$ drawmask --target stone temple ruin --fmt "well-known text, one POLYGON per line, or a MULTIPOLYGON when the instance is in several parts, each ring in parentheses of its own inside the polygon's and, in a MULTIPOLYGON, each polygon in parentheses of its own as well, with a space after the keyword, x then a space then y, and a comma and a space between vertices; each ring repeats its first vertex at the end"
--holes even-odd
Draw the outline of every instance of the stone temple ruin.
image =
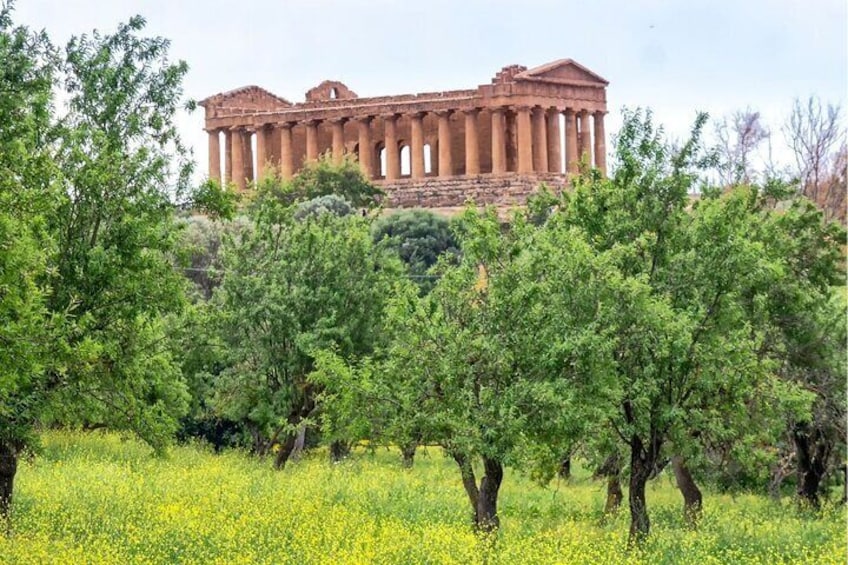
POLYGON ((569 58, 530 69, 517 65, 504 67, 490 82, 473 89, 361 98, 341 82, 326 80, 306 93, 306 102, 294 103, 253 85, 210 96, 199 103, 205 110, 205 129, 209 135, 209 178, 232 182, 243 191, 272 165, 284 179, 296 173, 305 163, 328 152, 335 161, 347 154, 355 155, 365 175, 387 192, 389 208, 415 207, 448 208, 462 206, 469 197, 482 204, 508 205, 521 203, 542 181, 553 187, 566 185, 568 174, 576 171, 581 160, 606 172, 604 117, 606 113, 606 80, 569 58))

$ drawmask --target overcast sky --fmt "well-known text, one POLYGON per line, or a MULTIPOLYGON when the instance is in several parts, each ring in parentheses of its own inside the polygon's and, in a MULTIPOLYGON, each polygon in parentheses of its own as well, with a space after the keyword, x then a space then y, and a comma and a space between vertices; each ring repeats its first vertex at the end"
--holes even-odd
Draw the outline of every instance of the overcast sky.
MULTIPOLYGON (((187 96, 199 100, 211 94, 254 83, 294 102, 303 101, 305 91, 326 79, 340 80, 362 97, 475 87, 487 83, 501 67, 514 63, 533 67, 561 58, 574 59, 609 80, 608 132, 616 132, 622 107, 649 106, 672 135, 684 135, 698 109, 717 117, 748 106, 761 111, 769 122, 779 125, 796 96, 819 95, 823 100, 842 103, 848 92, 848 13, 846 0, 480 0, 410 2, 399 0, 16 0, 15 21, 47 31, 61 45, 72 35, 99 29, 106 32, 136 13, 148 19, 148 32, 172 39, 172 57, 186 60, 191 68, 185 85, 187 96)), ((183 134, 194 149, 200 173, 205 175, 206 147, 202 108, 179 119, 183 134)))

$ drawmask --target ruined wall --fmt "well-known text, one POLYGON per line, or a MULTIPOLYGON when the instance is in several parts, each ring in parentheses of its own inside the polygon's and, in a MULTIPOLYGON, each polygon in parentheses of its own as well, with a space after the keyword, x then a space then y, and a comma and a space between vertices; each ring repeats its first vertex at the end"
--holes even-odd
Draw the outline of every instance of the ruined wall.
POLYGON ((507 207, 524 204, 528 195, 536 191, 543 182, 555 193, 565 188, 568 175, 556 173, 532 173, 518 176, 513 174, 464 176, 415 179, 408 178, 391 181, 378 181, 374 183, 387 193, 387 202, 383 205, 388 208, 450 208, 463 207, 469 199, 480 205, 494 205, 500 207, 507 207))

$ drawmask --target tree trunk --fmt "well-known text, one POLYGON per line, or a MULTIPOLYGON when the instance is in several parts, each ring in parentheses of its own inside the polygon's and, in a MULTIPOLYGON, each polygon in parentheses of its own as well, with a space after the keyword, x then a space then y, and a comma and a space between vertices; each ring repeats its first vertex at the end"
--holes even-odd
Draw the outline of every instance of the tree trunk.
POLYGON ((800 500, 816 510, 820 509, 819 488, 826 470, 829 453, 828 443, 821 433, 816 429, 811 435, 806 424, 797 424, 793 430, 793 437, 796 449, 797 479, 798 479, 797 492, 800 500))
POLYGON ((350 445, 346 442, 340 440, 336 440, 331 443, 330 447, 330 451, 331 461, 335 463, 339 462, 348 457, 350 453, 350 445))
POLYGON ((5 519, 9 518, 11 508, 14 480, 17 470, 18 454, 18 450, 14 447, 6 443, 0 443, 0 516, 5 519))
POLYGON ((631 519, 629 537, 629 544, 639 543, 648 536, 650 529, 650 522, 646 502, 646 485, 658 461, 660 446, 660 442, 657 437, 652 437, 650 445, 646 448, 638 436, 633 436, 630 443, 631 455, 631 461, 629 495, 629 506, 631 519))
POLYGON ((616 513, 620 507, 623 497, 623 492, 621 486, 621 464, 619 454, 616 452, 609 456, 599 468, 593 473, 593 478, 607 477, 607 495, 604 510, 605 515, 616 513))
POLYGON ((607 496, 604 511, 606 515, 616 514, 623 500, 623 492, 621 487, 620 476, 619 472, 607 477, 607 496))
POLYGON ((671 458, 672 467, 678 487, 684 499, 684 505, 683 512, 685 521, 690 527, 695 528, 702 509, 702 495, 685 463, 684 459, 680 456, 676 455, 671 458))
POLYGON ((558 473, 559 477, 563 479, 570 479, 571 475, 571 456, 569 455, 562 459, 558 473))
POLYGON ((286 434, 283 442, 281 442, 275 458, 274 467, 278 470, 282 470, 288 461, 295 445, 297 434, 286 434))
POLYGON ((301 426, 298 430, 292 452, 289 456, 289 460, 293 461, 297 461, 303 454, 305 448, 306 430, 306 426, 301 426))
POLYGON ((417 443, 413 441, 406 444, 401 447, 402 455, 402 466, 407 469, 412 468, 414 463, 414 459, 417 447, 417 443))
POLYGON ((475 527, 479 523, 478 512, 479 491, 477 487, 476 480, 471 462, 464 454, 453 452, 452 456, 457 463, 460 469, 463 485, 469 500, 472 510, 472 522, 475 527))
POLYGON ((496 460, 484 457, 483 459, 485 474, 481 481, 480 485, 477 508, 477 529, 481 532, 495 532, 499 527, 499 518, 497 512, 497 503, 499 490, 503 477, 503 468, 500 462, 496 460))

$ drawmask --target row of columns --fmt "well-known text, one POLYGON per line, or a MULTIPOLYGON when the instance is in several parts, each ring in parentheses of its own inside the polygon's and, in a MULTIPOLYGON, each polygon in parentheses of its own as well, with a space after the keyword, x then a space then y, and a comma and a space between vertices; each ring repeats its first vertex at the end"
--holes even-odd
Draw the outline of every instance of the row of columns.
MULTIPOLYGON (((590 120, 594 122, 594 167, 606 172, 604 118, 605 111, 594 112, 523 106, 491 108, 491 142, 492 174, 507 173, 507 113, 513 111, 517 133, 517 173, 562 172, 560 144, 560 114, 565 114, 566 172, 577 173, 580 158, 592 164, 592 130, 590 120)), ((271 134, 279 135, 280 159, 278 165, 281 178, 288 179, 295 173, 292 134, 296 122, 284 122, 273 126, 257 127, 257 178, 262 178, 268 158, 271 134)), ((330 120, 332 136, 331 150, 334 161, 340 162, 345 154, 344 125, 351 120, 356 121, 360 164, 365 175, 371 178, 375 176, 375 168, 371 126, 374 116, 330 120)), ((236 127, 225 131, 225 169, 223 178, 234 181, 241 190, 245 188, 245 179, 252 176, 252 150, 247 128, 236 127)), ((480 175, 479 108, 460 110, 464 115, 465 175, 480 175)), ((456 110, 435 111, 437 122, 439 176, 453 176, 453 161, 450 118, 456 110)), ((399 114, 383 115, 386 156, 386 180, 395 180, 401 176, 398 124, 399 114)), ((423 120, 427 112, 410 113, 410 136, 411 178, 425 177, 423 120)), ((305 126, 306 160, 314 160, 319 157, 318 128, 321 121, 312 119, 301 123, 305 126)), ((219 130, 209 130, 209 178, 221 179, 219 130)))

